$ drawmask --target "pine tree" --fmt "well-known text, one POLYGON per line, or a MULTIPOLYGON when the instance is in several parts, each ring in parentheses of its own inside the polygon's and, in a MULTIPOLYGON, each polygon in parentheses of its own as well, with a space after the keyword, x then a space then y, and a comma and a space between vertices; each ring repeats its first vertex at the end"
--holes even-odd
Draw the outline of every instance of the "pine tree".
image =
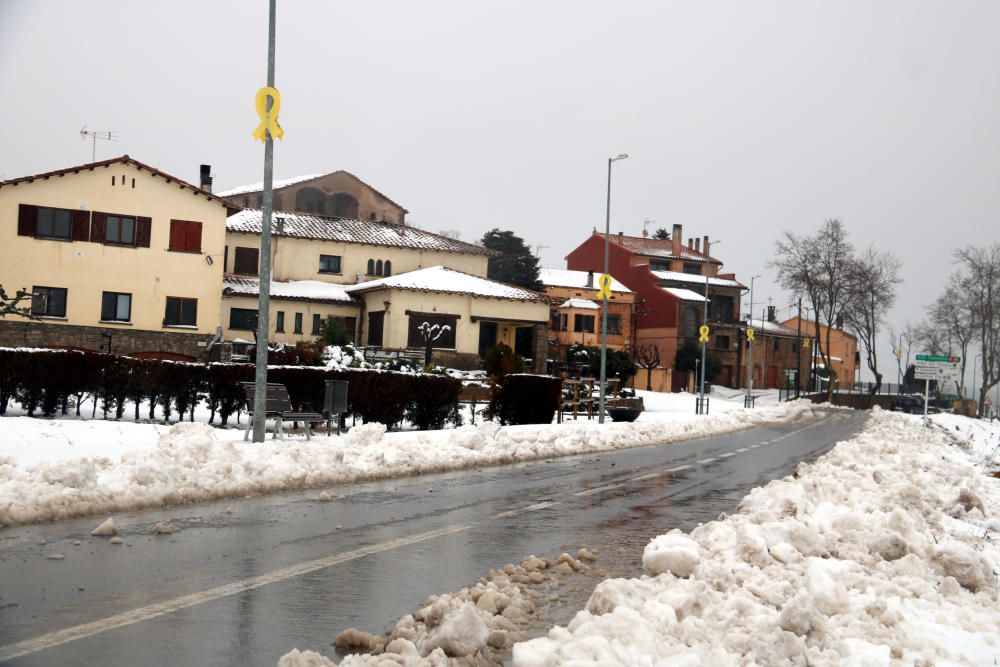
POLYGON ((538 260, 532 253, 523 240, 511 231, 504 231, 494 228, 485 234, 482 240, 482 245, 489 249, 498 251, 503 254, 498 257, 491 257, 488 261, 487 278, 515 285, 532 290, 540 290, 544 287, 539 279, 538 260))

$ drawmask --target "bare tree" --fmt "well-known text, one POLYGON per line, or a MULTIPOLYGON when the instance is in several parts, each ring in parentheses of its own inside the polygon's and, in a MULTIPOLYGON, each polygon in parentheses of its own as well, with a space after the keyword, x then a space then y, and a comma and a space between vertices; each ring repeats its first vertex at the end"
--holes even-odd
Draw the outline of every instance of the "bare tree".
POLYGON ((637 346, 635 352, 635 359, 641 367, 647 371, 647 391, 652 391, 651 378, 651 370, 659 366, 661 362, 659 348, 657 345, 650 343, 645 343, 637 346))
POLYGON ((23 288, 16 291, 13 295, 9 295, 1 284, 0 286, 0 317, 11 315, 15 315, 31 319, 39 319, 31 313, 31 302, 33 293, 23 288), (27 300, 26 306, 21 304, 27 300))
POLYGON ((958 394, 964 397, 964 379, 968 362, 968 352, 975 333, 972 311, 969 295, 962 286, 963 277, 959 273, 955 273, 950 278, 944 293, 939 296, 931 307, 930 318, 945 343, 943 351, 950 355, 961 356, 961 380, 958 386, 958 394))
POLYGON ((780 284, 789 291, 805 296, 810 302, 814 312, 814 331, 819 353, 829 374, 829 383, 827 389, 827 401, 831 401, 837 376, 830 359, 831 330, 839 325, 846 298, 847 270, 854 250, 847 239, 847 233, 841 221, 833 219, 825 222, 814 236, 802 236, 786 231, 776 244, 775 259, 768 264, 777 270, 780 284), (826 326, 825 343, 822 335, 821 326, 826 326))
POLYGON ((892 327, 887 330, 897 363, 899 374, 899 381, 901 385, 906 372, 906 369, 910 364, 911 353, 913 345, 920 342, 917 327, 907 320, 901 332, 892 327))
POLYGON ((874 404, 876 395, 881 387, 883 376, 878 366, 877 348, 880 329, 885 316, 892 307, 896 299, 896 287, 901 281, 898 274, 902 263, 892 254, 869 247, 865 252, 848 263, 846 270, 846 289, 843 313, 848 326, 854 331, 865 349, 866 363, 875 378, 875 382, 870 390, 866 407, 870 409, 874 404))
POLYGON ((979 345, 981 353, 981 385, 977 399, 979 415, 983 413, 985 399, 989 392, 1000 380, 1000 243, 993 243, 989 248, 969 247, 955 251, 955 256, 959 266, 958 274, 963 301, 968 309, 968 315, 973 325, 974 339, 979 345))

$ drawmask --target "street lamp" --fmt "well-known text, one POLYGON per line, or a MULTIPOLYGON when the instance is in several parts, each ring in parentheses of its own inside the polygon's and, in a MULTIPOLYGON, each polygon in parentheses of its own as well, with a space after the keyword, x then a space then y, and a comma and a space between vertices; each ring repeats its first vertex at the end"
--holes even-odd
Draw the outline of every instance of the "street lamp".
POLYGON ((979 410, 979 402, 976 395, 976 369, 978 365, 979 361, 982 357, 982 353, 980 351, 975 357, 975 358, 972 370, 973 370, 973 388, 972 397, 976 402, 976 410, 978 416, 979 410))
MULTIPOLYGON (((601 324, 601 352, 600 375, 599 423, 603 424, 605 420, 606 392, 607 324, 610 284, 606 288, 602 282, 603 306, 601 324)), ((604 261, 602 279, 609 274, 609 250, 611 169, 612 163, 627 158, 629 154, 623 153, 608 159, 608 176, 604 254, 604 261)))
MULTIPOLYGON (((753 365, 752 366, 753 357, 753 340, 748 338, 749 349, 748 356, 747 379, 747 391, 745 401, 745 407, 751 407, 752 403, 753 373, 752 375, 753 365)), ((749 330, 753 328, 753 308, 754 304, 753 297, 754 283, 755 279, 762 276, 759 274, 751 277, 750 298, 749 321, 748 326, 749 330)))

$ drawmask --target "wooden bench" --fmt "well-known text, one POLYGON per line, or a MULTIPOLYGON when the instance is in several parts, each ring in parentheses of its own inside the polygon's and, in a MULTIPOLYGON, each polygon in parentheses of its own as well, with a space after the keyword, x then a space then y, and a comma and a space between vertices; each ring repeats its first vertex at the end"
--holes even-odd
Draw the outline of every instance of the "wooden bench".
MULTIPOLYGON (((310 426, 314 423, 326 423, 328 419, 319 413, 307 412, 297 412, 292 409, 287 389, 284 385, 277 383, 267 383, 266 390, 265 418, 273 418, 277 424, 271 439, 283 439, 283 421, 300 421, 305 423, 307 441, 310 437, 310 426)), ((246 408, 250 416, 244 440, 249 440, 249 435, 253 425, 253 417, 255 384, 250 382, 241 382, 245 395, 246 408)))

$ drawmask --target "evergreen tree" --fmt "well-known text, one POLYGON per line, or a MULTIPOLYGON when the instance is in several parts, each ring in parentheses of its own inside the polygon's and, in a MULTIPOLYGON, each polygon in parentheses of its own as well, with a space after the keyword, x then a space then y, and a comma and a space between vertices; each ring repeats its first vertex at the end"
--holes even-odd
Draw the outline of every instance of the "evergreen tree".
POLYGON ((657 240, 670 240, 670 235, 666 228, 659 228, 653 233, 653 238, 657 240))
POLYGON ((504 231, 494 228, 484 235, 482 242, 484 247, 503 253, 498 257, 492 257, 488 260, 487 275, 489 279, 500 281, 533 290, 540 290, 544 287, 539 279, 538 260, 532 253, 523 240, 511 231, 504 231))

